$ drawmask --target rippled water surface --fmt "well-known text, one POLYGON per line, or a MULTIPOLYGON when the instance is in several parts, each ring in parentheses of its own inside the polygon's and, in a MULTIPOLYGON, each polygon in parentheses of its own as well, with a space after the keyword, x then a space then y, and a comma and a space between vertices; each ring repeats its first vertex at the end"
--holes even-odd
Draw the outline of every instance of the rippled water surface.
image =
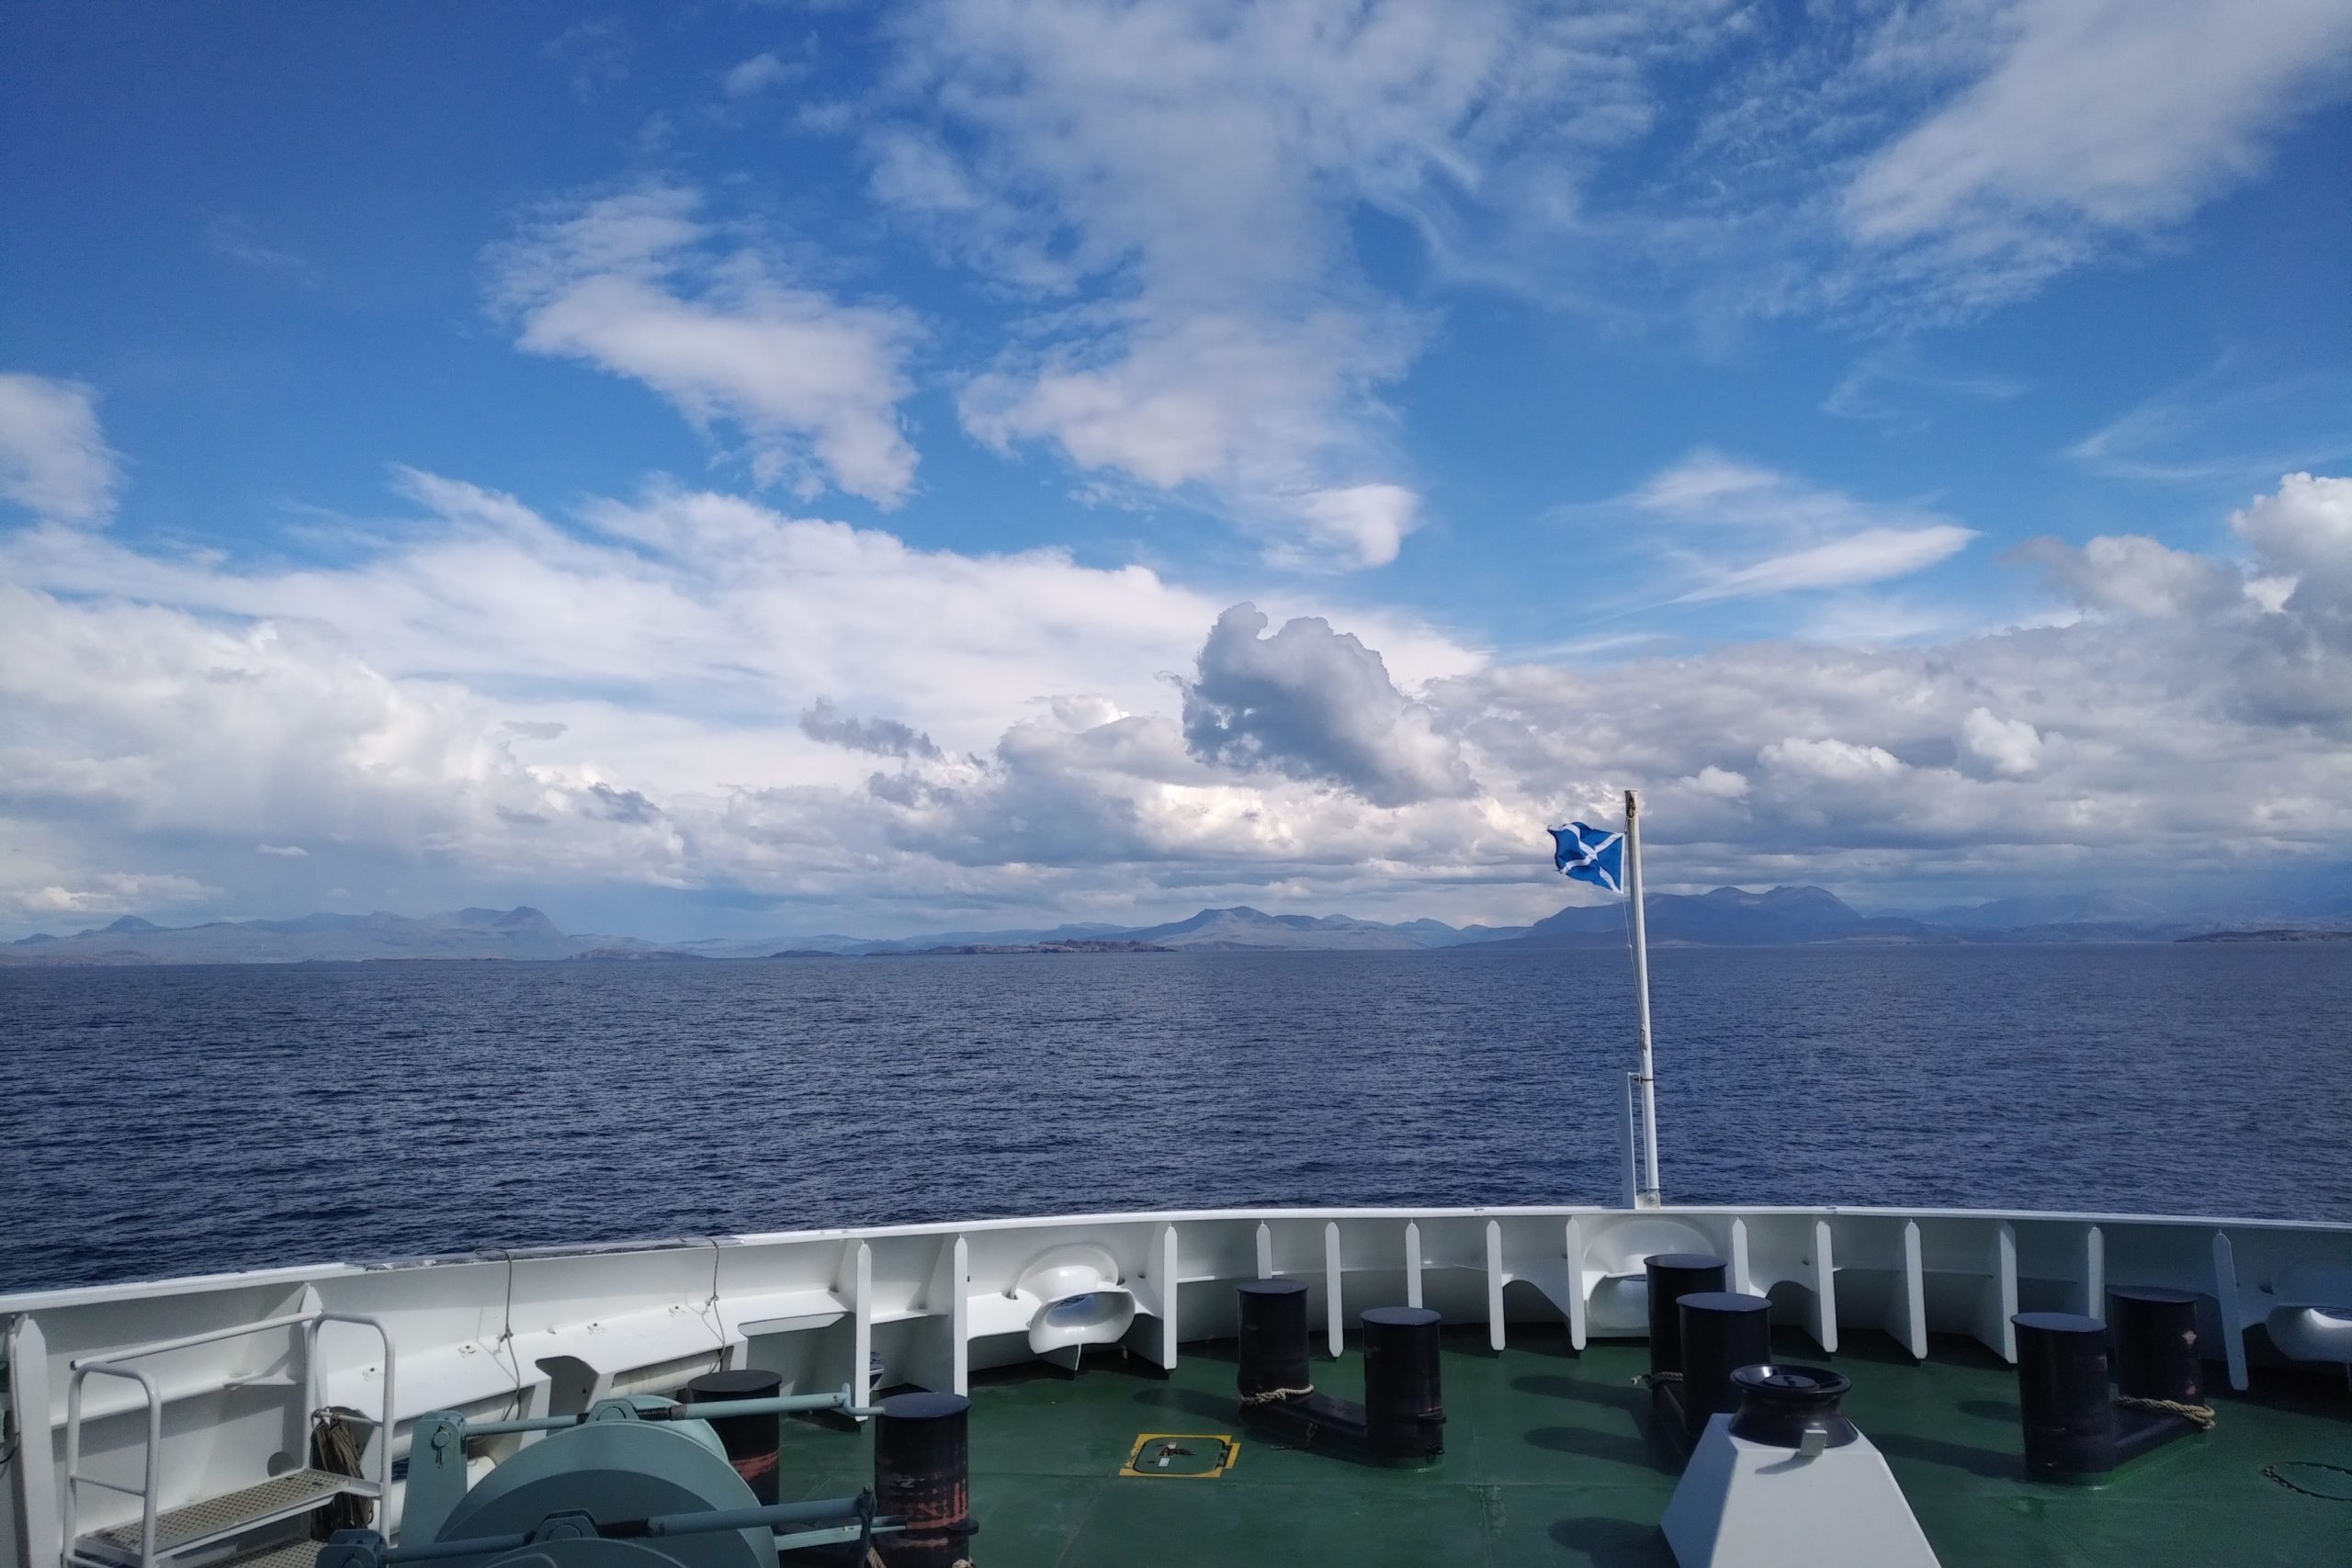
MULTIPOLYGON (((1436 1205, 1611 1201, 1616 1191, 1621 1070, 1631 1063, 1630 983, 1622 952, 809 959, 745 964, 421 964, 0 971, 0 1289, 518 1245, 1059 1212, 1280 1203, 1436 1205)), ((1666 1187, 1674 1200, 2017 1206, 2352 1219, 2352 951, 2341 946, 1669 950, 1654 958, 1666 1187)))

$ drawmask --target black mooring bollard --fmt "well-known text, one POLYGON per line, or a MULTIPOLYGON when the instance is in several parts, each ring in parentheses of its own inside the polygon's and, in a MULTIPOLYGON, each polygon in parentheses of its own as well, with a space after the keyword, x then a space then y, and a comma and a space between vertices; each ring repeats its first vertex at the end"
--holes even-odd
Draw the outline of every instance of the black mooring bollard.
POLYGON ((1683 1295, 1679 1303, 1679 1351, 1682 1368, 1681 1401, 1690 1439, 1695 1445, 1713 1415, 1730 1413, 1739 1401, 1731 1376, 1739 1368, 1770 1362, 1770 1303, 1761 1294, 1709 1291, 1683 1295))
POLYGON ((1370 1444, 1383 1456, 1428 1459, 1442 1452, 1443 1423, 1439 1352, 1440 1313, 1424 1308, 1393 1307, 1364 1310, 1359 1318, 1364 1361, 1365 1420, 1370 1444))
POLYGON ((2019 1313, 2010 1319, 2016 1329, 2024 1454, 2028 1477, 2045 1480, 2101 1474, 2113 1469, 2117 1461, 2115 1412, 2109 1391, 2108 1327, 2097 1318, 2064 1313, 2019 1313))
POLYGON ((2109 1322, 2113 1331, 2114 1374, 2118 1393, 2127 1398, 2167 1401, 2194 1405, 2202 1404, 2202 1363, 2198 1348, 2196 1295, 2190 1292, 2156 1287, 2118 1288, 2109 1292, 2109 1322))
POLYGON ((1307 1286, 1296 1280, 1257 1280, 1238 1285, 1238 1392, 1245 1402, 1263 1400, 1283 1391, 1304 1391, 1312 1387, 1306 1318, 1307 1286))
POLYGON ((1657 1254, 1645 1259, 1650 1373, 1682 1373, 1679 1302, 1686 1294, 1720 1292, 1726 1290, 1727 1262, 1719 1257, 1692 1254, 1657 1254))
MULTIPOLYGON (((775 1505, 779 1501, 778 1474, 781 1416, 772 1414, 715 1417, 707 1422, 721 1443, 730 1464, 745 1481, 761 1505, 775 1505)), ((775 1398, 782 1392, 782 1374, 751 1368, 705 1373, 690 1381, 682 1391, 681 1400, 684 1404, 775 1398)))
POLYGON ((968 1513, 968 1398, 950 1393, 909 1393, 884 1399, 875 1424, 875 1486, 876 1512, 903 1518, 904 1531, 875 1536, 873 1548, 886 1568, 948 1568, 969 1558, 968 1540, 976 1529, 968 1513))

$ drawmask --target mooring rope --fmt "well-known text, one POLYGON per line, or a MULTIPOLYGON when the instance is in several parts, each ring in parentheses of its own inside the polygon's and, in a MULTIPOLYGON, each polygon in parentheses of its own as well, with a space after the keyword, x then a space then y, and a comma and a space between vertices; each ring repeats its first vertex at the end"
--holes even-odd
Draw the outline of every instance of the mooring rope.
POLYGON ((1651 1389, 1666 1384, 1680 1383, 1685 1380, 1679 1371, 1662 1371, 1638 1374, 1631 1381, 1636 1385, 1651 1389))
POLYGON ((1239 1403, 1244 1409, 1295 1397, 1301 1397, 1313 1393, 1315 1389, 1310 1385, 1295 1388, 1281 1388, 1265 1391, 1259 1393, 1241 1396, 1239 1403))
MULTIPOLYGON (((345 1418, 344 1413, 331 1408, 314 1412, 311 1439, 311 1462, 315 1468, 333 1474, 355 1477, 363 1475, 362 1444, 354 1422, 345 1418)), ((372 1520, 375 1506, 369 1500, 346 1494, 336 1497, 313 1515, 311 1527, 314 1539, 323 1540, 336 1529, 366 1528, 372 1520)))
POLYGON ((2114 1401, 2118 1406, 2155 1411, 2177 1416, 2189 1421, 2202 1430, 2212 1430, 2216 1425, 2215 1412, 2210 1406, 2160 1399, 2123 1396, 2118 1396, 2114 1401))

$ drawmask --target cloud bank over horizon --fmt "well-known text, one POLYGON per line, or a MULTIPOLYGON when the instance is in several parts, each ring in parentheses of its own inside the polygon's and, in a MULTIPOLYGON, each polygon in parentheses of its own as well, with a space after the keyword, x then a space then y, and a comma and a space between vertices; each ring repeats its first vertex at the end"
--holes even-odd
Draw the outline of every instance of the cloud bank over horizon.
POLYGON ((916 553, 890 536, 674 488, 583 504, 563 523, 465 482, 409 473, 399 481, 421 512, 400 541, 338 569, 266 571, 132 549, 88 529, 46 525, 0 541, 0 698, 14 719, 0 758, 10 849, 0 908, 19 928, 61 916, 187 910, 281 913, 288 866, 320 887, 500 887, 543 903, 583 886, 724 893, 788 925, 1114 917, 1204 901, 1295 902, 1465 919, 1526 919, 1565 901, 1540 852, 1544 821, 1611 811, 1616 789, 1644 789, 1659 888, 1814 880, 1843 887, 2040 886, 2165 874, 2224 878, 2352 855, 2352 479, 2291 475, 2229 516, 2233 554, 2192 554, 2132 535, 2029 545, 2014 566, 2046 585, 2047 615, 1947 640, 1877 647, 1768 640, 1586 666, 1502 662, 1425 623, 1337 604, 1283 620, 1133 567, 1102 571, 1049 551, 1000 557, 916 553))

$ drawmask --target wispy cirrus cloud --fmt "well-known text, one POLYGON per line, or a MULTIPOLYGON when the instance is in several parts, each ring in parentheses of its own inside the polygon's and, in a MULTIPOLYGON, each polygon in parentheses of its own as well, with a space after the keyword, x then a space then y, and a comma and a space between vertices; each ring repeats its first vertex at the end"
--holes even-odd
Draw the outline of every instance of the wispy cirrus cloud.
POLYGON ((892 303, 849 302, 791 280, 781 257, 702 217, 703 197, 694 189, 659 183, 555 209, 488 254, 492 303, 518 328, 517 345, 527 352, 583 361, 650 386, 702 428, 740 432, 754 475, 809 498, 830 485, 888 507, 904 500, 913 486, 917 457, 901 427, 896 406, 912 389, 905 364, 922 329, 912 313, 892 303))
POLYGON ((1676 530, 1668 541, 1672 558, 1702 580, 1672 602, 1690 604, 1861 586, 1912 575, 1953 556, 1976 536, 1975 532, 1916 506, 1865 502, 1837 491, 1815 487, 1782 473, 1702 450, 1651 478, 1617 504, 1676 530), (1757 545, 1783 547, 1758 558, 1757 545))
POLYGON ((1821 412, 1838 418, 1874 423, 1894 432, 1923 429, 1932 423, 1928 406, 1959 402, 2003 402, 2023 396, 2031 386, 2024 377, 1982 371, 1973 372, 1940 368, 1923 363, 1917 351, 1905 343, 1899 343, 1862 354, 1821 401, 1821 412))
POLYGON ((1957 554, 1976 536, 1973 531, 1952 525, 1933 525, 1916 528, 1864 528, 1821 544, 1792 550, 1718 573, 1708 581, 1679 597, 1678 603, 1696 603, 1871 584, 1911 575, 1957 554))
POLYGON ((296 253, 263 243, 248 221, 232 214, 216 213, 207 219, 204 230, 205 243, 213 254, 249 270, 275 276, 308 288, 318 287, 317 271, 308 260, 296 253))
POLYGON ((2165 389, 2066 447, 2064 456, 2094 473, 2114 478, 2172 482, 2258 482, 2284 471, 2323 466, 2352 455, 2352 372, 2334 369, 2267 377, 2225 356, 2207 371, 2165 389))
POLYGON ((2053 273, 2179 220, 2203 200, 2258 170, 2271 135, 2300 113, 2346 91, 2347 78, 2335 65, 2352 40, 2352 12, 2336 0, 2273 0, 2254 7, 2226 0, 2019 0, 1987 17, 1996 47, 1988 67, 1919 122, 1871 154, 1855 172, 1839 203, 1844 227, 1876 264, 1928 276, 1962 302, 1989 303, 2028 290, 2053 273))
POLYGON ((1542 127, 1587 124, 1597 81, 1622 83, 1627 63, 1591 47, 1596 25, 1493 2, 1445 7, 1329 1, 1262 8, 1199 2, 1108 7, 1054 0, 916 7, 891 28, 908 107, 866 131, 873 191, 954 254, 1031 295, 1041 310, 965 389, 959 405, 967 427, 1001 451, 1032 445, 1054 451, 1112 499, 1177 496, 1261 535, 1279 558, 1360 568, 1389 562, 1423 516, 1419 487, 1396 449, 1385 395, 1424 346, 1432 318, 1369 281, 1351 226, 1365 209, 1398 211, 1477 184, 1495 149, 1542 127))

